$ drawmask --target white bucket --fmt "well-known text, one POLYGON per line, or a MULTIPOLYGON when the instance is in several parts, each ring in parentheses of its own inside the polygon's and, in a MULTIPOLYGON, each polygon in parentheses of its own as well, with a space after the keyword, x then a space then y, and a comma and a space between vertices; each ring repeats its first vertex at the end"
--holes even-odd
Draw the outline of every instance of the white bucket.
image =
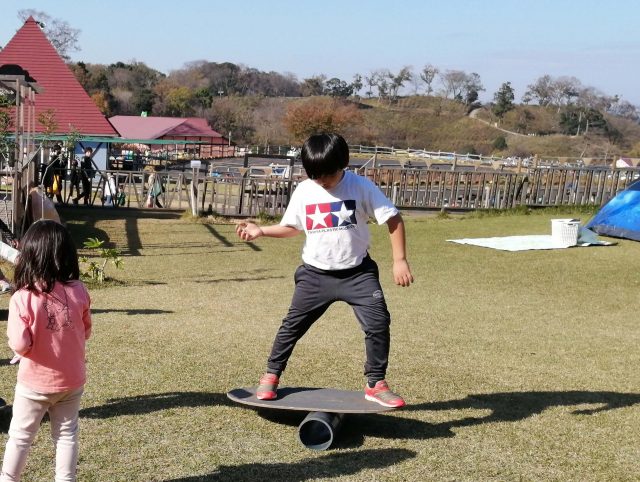
POLYGON ((578 236, 580 224, 580 219, 552 219, 551 223, 552 239, 562 246, 573 246, 577 245, 578 236))

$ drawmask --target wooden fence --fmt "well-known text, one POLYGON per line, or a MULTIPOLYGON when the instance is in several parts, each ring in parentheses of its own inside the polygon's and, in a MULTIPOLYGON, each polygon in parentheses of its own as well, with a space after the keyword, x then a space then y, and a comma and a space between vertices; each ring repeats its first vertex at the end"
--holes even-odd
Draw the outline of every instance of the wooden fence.
MULTIPOLYGON (((199 173, 195 185, 193 172, 155 172, 162 187, 162 193, 158 198, 160 206, 150 202, 149 195, 150 172, 137 171, 108 170, 97 173, 93 180, 90 204, 100 206, 119 208, 125 207, 182 210, 211 211, 224 215, 239 215, 246 216, 264 213, 275 215, 282 213, 289 201, 290 196, 300 179, 288 179, 236 177, 212 178, 199 173)), ((71 204, 71 187, 69 180, 63 181, 61 196, 66 204, 71 204)))
MULTIPOLYGON (((360 173, 369 178, 400 208, 425 209, 506 209, 522 205, 531 206, 602 205, 633 182, 640 177, 640 169, 601 169, 539 168, 520 173, 500 171, 457 171, 433 169, 370 168, 360 173)), ((163 186, 163 192, 159 199, 163 209, 202 211, 234 216, 278 215, 283 213, 295 188, 303 178, 249 177, 248 173, 242 177, 211 177, 197 173, 197 183, 193 183, 195 172, 169 172, 156 172, 163 186)), ((119 207, 148 208, 148 187, 150 173, 142 171, 101 171, 94 179, 91 204, 119 207), (108 186, 115 186, 124 196, 123 206, 116 206, 114 189, 108 186)), ((63 186, 63 199, 69 201, 69 182, 63 186)))
POLYGON ((481 209, 505 209, 523 205, 527 206, 600 205, 605 203, 632 182, 640 177, 640 169, 603 169, 539 168, 520 173, 504 172, 446 171, 435 169, 416 170, 398 169, 365 169, 363 174, 371 179, 398 207, 431 209, 442 208, 481 209))

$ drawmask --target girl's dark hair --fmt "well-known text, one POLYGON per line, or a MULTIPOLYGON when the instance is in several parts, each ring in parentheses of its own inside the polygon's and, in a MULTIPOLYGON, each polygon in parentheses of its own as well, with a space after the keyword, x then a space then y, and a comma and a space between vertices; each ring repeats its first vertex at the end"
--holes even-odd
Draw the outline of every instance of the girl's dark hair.
POLYGON ((47 220, 40 220, 31 225, 21 240, 20 245, 21 250, 15 270, 14 279, 15 289, 25 288, 30 291, 50 292, 53 288, 56 281, 65 282, 79 279, 80 274, 76 247, 67 229, 55 221, 47 220))
POLYGON ((337 134, 317 134, 309 137, 305 142, 301 151, 301 157, 304 169, 310 179, 316 179, 324 175, 331 175, 347 167, 349 163, 349 152, 348 145, 344 138, 337 134))

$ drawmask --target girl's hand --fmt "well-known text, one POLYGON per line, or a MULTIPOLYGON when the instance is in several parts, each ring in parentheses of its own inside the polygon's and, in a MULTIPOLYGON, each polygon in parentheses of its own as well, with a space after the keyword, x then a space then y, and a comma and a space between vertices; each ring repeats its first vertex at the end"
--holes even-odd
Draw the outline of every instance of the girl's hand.
POLYGON ((393 266, 393 270, 394 282, 398 285, 404 287, 408 287, 413 283, 414 279, 407 261, 403 258, 402 260, 394 261, 393 266))
POLYGON ((239 237, 245 241, 251 241, 263 235, 264 234, 261 228, 257 225, 253 223, 249 222, 243 222, 237 224, 236 228, 236 232, 239 237))

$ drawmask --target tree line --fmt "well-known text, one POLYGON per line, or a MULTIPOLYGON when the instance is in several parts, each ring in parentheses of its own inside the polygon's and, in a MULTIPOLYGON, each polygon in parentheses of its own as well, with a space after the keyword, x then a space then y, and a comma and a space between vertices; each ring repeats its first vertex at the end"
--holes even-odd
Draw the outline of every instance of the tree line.
MULTIPOLYGON (((480 107, 487 107, 497 125, 516 107, 516 94, 510 82, 504 82, 493 95, 492 101, 484 105, 479 101, 480 93, 486 91, 479 73, 453 69, 443 69, 428 63, 418 70, 406 65, 397 71, 378 69, 355 75, 350 79, 317 75, 299 80, 294 74, 260 70, 240 64, 198 60, 165 74, 139 61, 119 62, 108 65, 69 61, 68 51, 78 50, 78 29, 36 10, 23 10, 18 13, 22 19, 34 16, 82 85, 105 115, 139 115, 145 111, 148 115, 185 117, 192 116, 205 117, 214 128, 225 134, 232 133, 236 142, 261 143, 273 139, 277 124, 283 124, 296 140, 310 129, 344 127, 363 121, 357 107, 365 98, 393 108, 403 96, 420 96, 452 101, 468 113, 480 107), (277 102, 282 98, 308 98, 308 105, 277 102)), ((609 114, 639 122, 640 112, 636 106, 618 96, 606 94, 592 87, 583 85, 576 77, 543 75, 530 84, 521 96, 521 106, 535 105, 555 110, 561 133, 576 135, 599 131, 614 140, 619 133, 606 119, 609 114)), ((529 115, 525 109, 521 116, 529 115)), ((439 115, 439 107, 433 113, 439 115)))

